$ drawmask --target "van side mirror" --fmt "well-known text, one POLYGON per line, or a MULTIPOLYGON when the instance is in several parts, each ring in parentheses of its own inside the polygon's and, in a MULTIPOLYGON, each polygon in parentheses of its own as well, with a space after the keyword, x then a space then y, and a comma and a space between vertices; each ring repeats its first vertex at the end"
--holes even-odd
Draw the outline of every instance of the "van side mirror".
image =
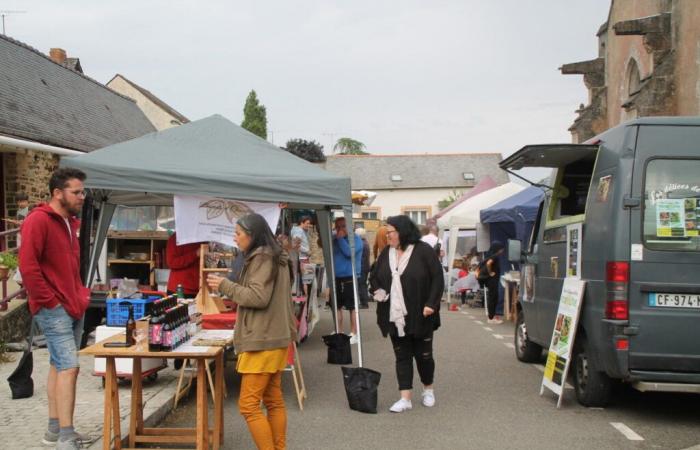
POLYGON ((515 240, 509 239, 507 242, 507 258, 508 262, 518 263, 522 263, 522 244, 520 240, 515 240))

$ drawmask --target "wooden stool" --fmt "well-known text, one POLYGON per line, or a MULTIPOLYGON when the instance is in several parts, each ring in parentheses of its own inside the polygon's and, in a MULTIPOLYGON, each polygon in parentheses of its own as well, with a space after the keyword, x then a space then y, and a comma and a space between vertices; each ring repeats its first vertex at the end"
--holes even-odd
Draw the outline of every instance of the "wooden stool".
MULTIPOLYGON (((191 387, 197 369, 194 367, 190 367, 190 359, 185 359, 181 368, 175 393, 173 409, 176 409, 179 401, 183 397, 188 394, 191 387), (186 370, 189 375, 187 382, 183 387, 183 382, 186 370)), ((214 385, 209 363, 214 360, 207 360, 205 366, 209 388, 214 396, 214 385)), ((223 395, 225 399, 227 396, 227 390, 224 377, 223 382, 224 384, 223 395)))
POLYGON ((300 359, 298 354, 296 342, 292 342, 289 347, 289 352, 288 365, 285 371, 291 371, 292 373, 295 390, 300 410, 303 410, 303 403, 307 396, 300 359))

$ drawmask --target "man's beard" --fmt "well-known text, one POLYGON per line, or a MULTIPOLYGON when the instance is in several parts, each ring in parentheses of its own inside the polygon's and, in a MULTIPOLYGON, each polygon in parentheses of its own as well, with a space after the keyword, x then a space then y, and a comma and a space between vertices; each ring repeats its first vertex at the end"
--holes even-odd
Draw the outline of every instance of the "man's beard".
POLYGON ((60 200, 61 207, 68 211, 70 215, 75 216, 79 215, 81 210, 81 206, 71 206, 67 200, 63 199, 60 200))

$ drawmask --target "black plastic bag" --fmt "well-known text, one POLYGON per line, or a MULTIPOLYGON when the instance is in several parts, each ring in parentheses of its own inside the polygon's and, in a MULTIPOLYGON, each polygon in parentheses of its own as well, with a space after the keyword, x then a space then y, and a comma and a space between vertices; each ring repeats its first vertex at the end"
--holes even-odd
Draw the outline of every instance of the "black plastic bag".
POLYGON ((327 362, 330 364, 352 364, 352 355, 350 341, 350 336, 342 333, 333 334, 324 336, 322 338, 324 342, 328 347, 328 351, 327 362))
POLYGON ((34 332, 34 322, 32 321, 30 328, 30 334, 28 340, 28 346, 21 358, 17 366, 7 379, 12 393, 12 399, 20 399, 32 397, 34 392, 34 385, 32 377, 33 367, 33 355, 32 351, 34 332))
POLYGON ((381 377, 381 373, 370 369, 364 368, 342 367, 343 378, 347 397, 350 408, 357 411, 376 414, 377 410, 378 387, 381 377))

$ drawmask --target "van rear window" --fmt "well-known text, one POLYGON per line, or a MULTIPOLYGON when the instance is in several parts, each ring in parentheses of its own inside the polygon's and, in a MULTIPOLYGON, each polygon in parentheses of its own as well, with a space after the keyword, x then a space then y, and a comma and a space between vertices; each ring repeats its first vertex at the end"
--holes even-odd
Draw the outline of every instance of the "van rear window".
POLYGON ((644 223, 643 228, 645 245, 650 249, 684 251, 700 251, 700 226, 698 222, 700 218, 700 160, 676 159, 654 159, 647 164, 645 179, 644 212, 644 223))

